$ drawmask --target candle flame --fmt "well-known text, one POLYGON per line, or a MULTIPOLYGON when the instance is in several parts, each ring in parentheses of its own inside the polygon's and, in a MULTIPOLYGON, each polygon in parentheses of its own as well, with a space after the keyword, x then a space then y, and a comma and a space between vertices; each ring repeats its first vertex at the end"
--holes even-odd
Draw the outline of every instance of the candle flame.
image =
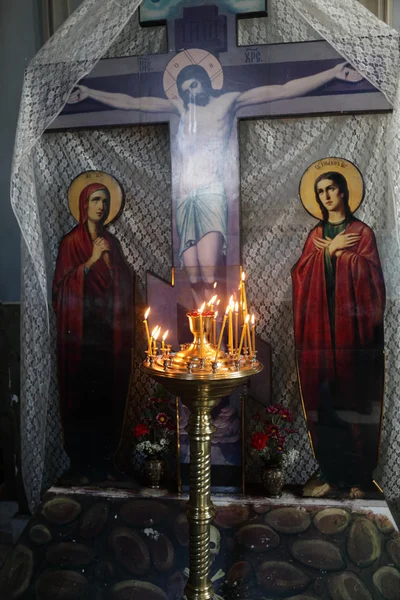
POLYGON ((255 323, 255 315, 253 314, 252 313, 251 320, 252 325, 256 324, 255 323))
POLYGON ((231 304, 233 301, 233 294, 232 294, 229 300, 229 304, 231 304))
POLYGON ((241 275, 241 278, 244 283, 246 276, 244 270, 241 275))
POLYGON ((226 309, 225 314, 228 315, 230 311, 231 308, 229 303, 226 309))
POLYGON ((250 315, 248 314, 245 319, 245 323, 247 324, 248 323, 250 319, 250 315))
POLYGON ((215 319, 216 319, 218 315, 218 311, 215 311, 214 318, 215 319))
POLYGON ((221 300, 219 298, 216 302, 216 306, 219 306, 221 300))
POLYGON ((217 282, 214 282, 213 287, 215 290, 217 286, 217 282))
POLYGON ((157 330, 153 336, 153 338, 156 342, 157 340, 161 330, 161 327, 157 327, 157 330))
POLYGON ((152 330, 151 337, 154 337, 158 329, 158 326, 157 326, 152 330))
POLYGON ((235 312, 238 312, 239 310, 239 304, 236 300, 235 305, 235 312))
POLYGON ((170 330, 166 330, 163 336, 162 337, 162 341, 163 339, 164 343, 168 335, 169 331, 170 330))
POLYGON ((203 313, 205 306, 206 303, 204 301, 200 309, 198 309, 198 311, 201 315, 203 313))
POLYGON ((217 298, 217 295, 214 295, 210 300, 208 304, 210 306, 212 306, 215 302, 217 298))
POLYGON ((146 321, 150 312, 150 308, 149 306, 145 313, 144 318, 146 321))

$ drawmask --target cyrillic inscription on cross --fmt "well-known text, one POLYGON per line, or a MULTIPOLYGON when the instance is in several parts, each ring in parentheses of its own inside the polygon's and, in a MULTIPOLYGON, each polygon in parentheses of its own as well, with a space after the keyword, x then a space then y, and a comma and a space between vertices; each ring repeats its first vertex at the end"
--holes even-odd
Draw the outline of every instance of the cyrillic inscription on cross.
POLYGON ((167 20, 169 53, 120 59, 102 60, 74 91, 65 109, 52 125, 52 129, 79 127, 168 122, 170 127, 172 180, 174 266, 185 266, 173 286, 152 276, 147 276, 148 298, 155 321, 176 331, 171 321, 176 312, 171 305, 178 302, 187 308, 200 305, 212 295, 214 281, 219 281, 219 294, 226 286, 230 295, 230 280, 237 282, 240 257, 238 122, 239 118, 392 110, 385 97, 347 64, 327 42, 315 42, 239 47, 236 41, 236 15, 265 9, 264 0, 257 6, 254 0, 235 0, 215 1, 212 6, 197 6, 194 0, 179 4, 173 0, 155 3, 145 0, 141 8, 141 19, 147 21, 167 20))

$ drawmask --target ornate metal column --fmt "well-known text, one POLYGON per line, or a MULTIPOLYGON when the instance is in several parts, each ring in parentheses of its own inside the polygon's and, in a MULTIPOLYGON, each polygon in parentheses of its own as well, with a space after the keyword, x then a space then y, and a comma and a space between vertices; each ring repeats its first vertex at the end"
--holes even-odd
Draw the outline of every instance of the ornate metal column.
MULTIPOLYGON (((168 361, 162 356, 154 357, 155 360, 142 362, 141 369, 175 395, 180 397, 183 403, 190 409, 191 413, 187 430, 190 442, 190 489, 189 500, 186 512, 190 529, 190 543, 189 550, 190 576, 185 592, 188 600, 212 600, 214 592, 210 576, 210 523, 215 513, 215 509, 211 499, 211 442, 214 429, 210 413, 219 402, 221 397, 228 395, 238 386, 263 369, 262 364, 255 360, 233 361, 223 353, 218 359, 219 369, 213 367, 201 358, 201 367, 194 356, 192 347, 191 366, 187 369, 188 355, 182 356, 183 352, 172 355, 168 361)), ((215 348, 211 351, 215 356, 215 348)), ((204 347, 205 355, 208 348, 204 347)))

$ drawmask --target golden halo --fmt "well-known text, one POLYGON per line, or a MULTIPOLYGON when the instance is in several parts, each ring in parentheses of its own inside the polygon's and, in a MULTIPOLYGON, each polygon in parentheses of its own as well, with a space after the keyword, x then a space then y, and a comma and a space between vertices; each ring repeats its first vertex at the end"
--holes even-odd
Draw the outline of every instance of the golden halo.
POLYGON ((327 157, 319 160, 310 165, 303 175, 300 183, 299 192, 300 199, 307 212, 317 219, 322 220, 322 213, 316 199, 314 189, 314 183, 319 176, 325 173, 335 171, 345 176, 348 185, 349 193, 349 206, 352 214, 358 209, 364 197, 364 183, 362 175, 358 168, 352 163, 346 159, 335 157, 327 157))
POLYGON ((123 208, 124 200, 124 195, 121 187, 117 180, 112 176, 102 171, 87 171, 82 173, 73 180, 68 191, 68 205, 71 213, 75 220, 79 223, 79 200, 82 190, 92 183, 99 183, 103 185, 109 190, 110 196, 110 209, 108 217, 103 225, 109 224, 118 217, 123 208))
POLYGON ((186 67, 192 65, 198 65, 204 68, 210 78, 213 90, 221 90, 223 86, 223 82, 224 78, 221 64, 217 58, 206 50, 194 48, 182 51, 175 56, 168 64, 164 72, 163 81, 164 90, 167 96, 171 100, 178 100, 180 96, 176 84, 176 80, 180 72, 186 67))

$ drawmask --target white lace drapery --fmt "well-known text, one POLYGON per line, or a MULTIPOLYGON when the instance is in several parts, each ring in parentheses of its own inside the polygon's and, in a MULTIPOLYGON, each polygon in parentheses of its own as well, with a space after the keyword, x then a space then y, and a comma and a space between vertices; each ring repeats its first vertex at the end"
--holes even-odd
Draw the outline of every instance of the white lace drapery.
MULTIPOLYGON (((364 174, 367 188, 366 199, 357 215, 376 231, 388 289, 386 320, 387 386, 381 467, 377 477, 391 501, 400 502, 399 463, 400 419, 396 410, 400 368, 399 353, 400 346, 399 253, 397 226, 400 214, 399 34, 378 20, 355 0, 273 0, 268 18, 240 21, 239 34, 241 44, 300 41, 324 37, 367 79, 381 90, 395 107, 393 115, 346 116, 241 122, 240 131, 242 219, 242 244, 245 269, 249 276, 249 297, 259 313, 259 334, 273 346, 273 400, 292 406, 299 418, 301 458, 290 474, 292 481, 303 482, 314 468, 299 404, 293 355, 291 294, 290 269, 299 256, 307 234, 314 223, 301 206, 297 196, 299 177, 311 162, 323 156, 342 156, 356 163, 364 174)), ((38 503, 42 488, 50 485, 68 464, 61 443, 55 363, 55 323, 48 292, 53 276, 57 250, 61 237, 74 225, 67 209, 67 189, 72 179, 85 169, 101 169, 115 174, 127 192, 126 209, 112 230, 120 238, 124 253, 137 276, 139 290, 143 296, 146 269, 168 279, 171 251, 170 212, 170 172, 165 160, 169 147, 168 130, 162 126, 42 134, 59 113, 77 81, 90 71, 101 57, 140 54, 166 50, 164 29, 141 29, 137 22, 137 0, 87 0, 41 50, 26 70, 12 173, 11 201, 23 235, 22 395, 22 456, 24 481, 31 509, 38 503)), ((146 393, 146 382, 139 374, 136 363, 132 396, 136 401, 146 393)), ((142 342, 140 334, 136 342, 140 349, 142 342)), ((138 299, 137 311, 143 309, 138 299)))

